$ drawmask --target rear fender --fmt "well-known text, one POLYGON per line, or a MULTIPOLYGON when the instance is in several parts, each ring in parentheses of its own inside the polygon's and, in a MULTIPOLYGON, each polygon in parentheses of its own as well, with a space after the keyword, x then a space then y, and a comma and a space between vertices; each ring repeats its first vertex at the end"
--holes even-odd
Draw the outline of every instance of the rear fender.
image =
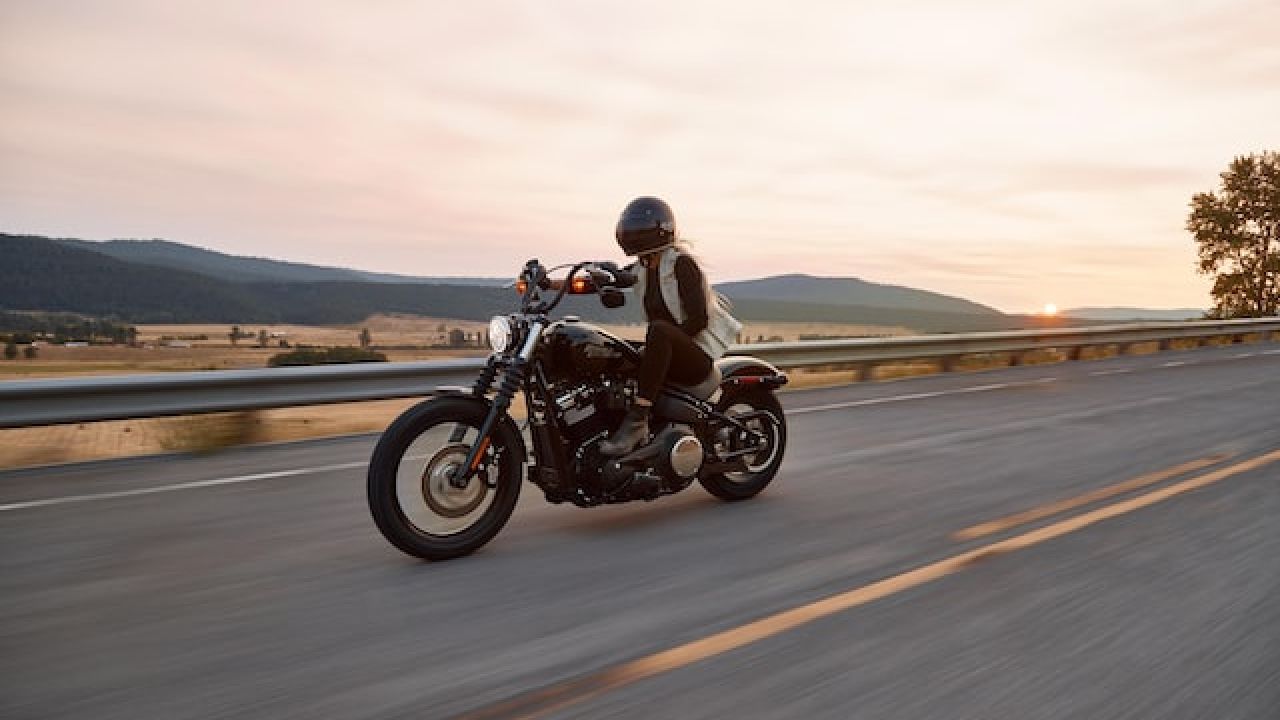
POLYGON ((721 387, 726 391, 759 386, 772 390, 787 384, 788 380, 787 375, 768 362, 749 356, 729 356, 716 361, 716 367, 720 370, 722 377, 721 387))

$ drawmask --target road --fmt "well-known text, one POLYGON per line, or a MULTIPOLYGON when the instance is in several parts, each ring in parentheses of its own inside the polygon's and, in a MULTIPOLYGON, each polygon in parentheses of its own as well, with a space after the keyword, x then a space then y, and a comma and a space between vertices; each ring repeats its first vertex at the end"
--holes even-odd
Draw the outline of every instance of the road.
POLYGON ((0 473, 0 718, 725 718, 1276 718, 1280 695, 1280 352, 1275 345, 1248 345, 786 393, 793 442, 776 485, 752 502, 723 505, 698 489, 659 502, 588 510, 546 505, 529 485, 509 527, 485 550, 459 561, 427 565, 399 555, 376 534, 364 507, 362 466, 375 440, 369 436, 242 449, 208 457, 161 457, 0 473))

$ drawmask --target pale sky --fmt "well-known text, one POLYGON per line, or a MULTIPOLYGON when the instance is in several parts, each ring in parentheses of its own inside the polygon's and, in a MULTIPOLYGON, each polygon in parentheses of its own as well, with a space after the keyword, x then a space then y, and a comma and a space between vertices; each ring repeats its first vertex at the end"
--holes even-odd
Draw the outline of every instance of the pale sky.
POLYGON ((683 233, 697 242, 716 281, 792 272, 853 276, 956 294, 1010 311, 1085 305, 1208 306, 1208 280, 1194 273, 1194 245, 1183 227, 1191 194, 1212 188, 1231 157, 1280 146, 1280 1, 829 2, 348 2, 4 0, 0 5, 0 230, 95 239, 160 237, 235 253, 410 274, 499 276, 515 272, 530 255, 556 261, 617 258, 612 232, 617 213, 632 196, 656 193, 673 203, 683 233))

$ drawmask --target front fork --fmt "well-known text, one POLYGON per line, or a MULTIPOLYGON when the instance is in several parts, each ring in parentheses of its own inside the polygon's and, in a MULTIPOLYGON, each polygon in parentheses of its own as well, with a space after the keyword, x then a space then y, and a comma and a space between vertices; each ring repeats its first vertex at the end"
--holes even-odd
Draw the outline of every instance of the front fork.
MULTIPOLYGON (((542 321, 534 321, 530 326, 524 344, 507 366, 489 411, 481 425, 476 441, 472 445, 460 473, 455 472, 449 481, 452 486, 460 489, 466 487, 479 470, 483 458, 491 443, 491 435, 498 422, 507 414, 516 393, 523 387, 533 355, 545 326, 542 321)), ((494 363, 490 363, 475 386, 480 393, 486 392, 496 377, 497 369, 494 363)), ((460 443, 466 428, 459 426, 454 428, 451 440, 460 443)))

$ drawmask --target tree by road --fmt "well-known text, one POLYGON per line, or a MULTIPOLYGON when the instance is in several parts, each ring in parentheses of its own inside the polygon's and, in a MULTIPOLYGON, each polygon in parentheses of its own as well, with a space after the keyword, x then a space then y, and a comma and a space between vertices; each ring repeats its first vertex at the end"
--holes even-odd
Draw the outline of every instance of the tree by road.
POLYGON ((1266 151, 1260 154, 1236 157, 1221 175, 1221 187, 1216 191, 1198 193, 1193 197, 1187 227, 1199 246, 1199 272, 1215 276, 1211 293, 1214 300, 1213 316, 1222 318, 1271 316, 1280 311, 1280 152, 1266 151))
POLYGON ((5 359, 12 360, 18 356, 18 350, 16 341, 11 338, 5 343, 4 354, 5 359))
POLYGON ((361 330, 359 337, 359 343, 361 348, 366 349, 370 348, 372 341, 372 337, 369 329, 366 327, 361 330))

